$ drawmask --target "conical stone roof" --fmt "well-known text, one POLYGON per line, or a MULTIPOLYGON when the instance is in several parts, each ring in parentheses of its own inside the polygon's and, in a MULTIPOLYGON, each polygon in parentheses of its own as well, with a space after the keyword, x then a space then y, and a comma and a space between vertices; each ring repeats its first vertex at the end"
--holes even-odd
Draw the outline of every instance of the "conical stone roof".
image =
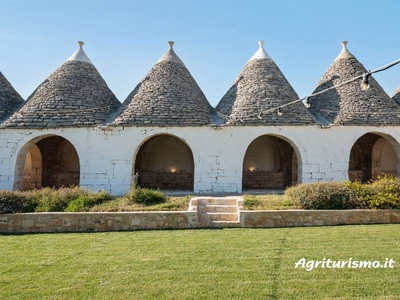
POLYGON ((314 119, 301 102, 296 103, 280 108, 282 115, 277 114, 278 107, 298 99, 298 95, 294 90, 279 68, 263 48, 264 42, 260 41, 260 46, 258 50, 247 63, 234 82, 231 87, 218 104, 215 109, 227 117, 227 124, 236 125, 300 125, 315 124, 314 119))
POLYGON ((129 95, 124 102, 119 113, 114 121, 114 125, 135 126, 194 126, 209 125, 211 121, 213 109, 207 100, 205 96, 188 70, 173 50, 173 46, 174 42, 169 42, 170 48, 153 67, 146 76, 129 95))
POLYGON ((31 128, 81 127, 101 125, 107 122, 111 114, 119 108, 120 103, 82 49, 83 42, 79 42, 79 48, 66 62, 46 79, 32 94, 26 101, 24 106, 19 110, 9 119, 2 125, 8 127, 31 128))
POLYGON ((400 86, 398 87, 397 88, 392 96, 392 98, 399 106, 400 104, 400 86))
MULTIPOLYGON (((369 75, 369 89, 364 92, 361 88, 361 79, 333 89, 316 96, 310 98, 310 111, 313 113, 317 120, 326 125, 371 125, 375 126, 390 125, 396 125, 400 124, 400 108, 385 92, 373 77, 369 75)), ((343 48, 341 52, 323 76, 313 93, 329 88, 361 75, 367 72, 365 68, 347 49, 347 42, 342 43, 343 48)))
POLYGON ((1 72, 0 73, 0 122, 4 120, 8 117, 14 112, 22 105, 24 101, 23 99, 1 72))

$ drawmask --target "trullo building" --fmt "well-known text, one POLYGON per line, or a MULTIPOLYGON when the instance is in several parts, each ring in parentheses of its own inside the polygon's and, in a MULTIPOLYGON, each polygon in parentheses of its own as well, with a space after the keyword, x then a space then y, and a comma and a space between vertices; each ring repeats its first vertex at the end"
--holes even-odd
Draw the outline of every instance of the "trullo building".
POLYGON ((122 103, 118 101, 82 48, 80 41, 78 50, 40 85, 25 102, 0 72, 0 189, 11 190, 33 189, 48 186, 78 185, 94 190, 105 190, 119 196, 130 189, 134 175, 138 173, 138 181, 142 186, 200 194, 239 193, 257 189, 280 189, 299 183, 337 180, 358 179, 364 181, 375 178, 382 173, 399 175, 400 135, 400 111, 398 90, 391 99, 373 77, 369 77, 370 88, 366 91, 360 90, 360 80, 334 87, 366 72, 364 67, 347 49, 346 44, 318 83, 314 93, 330 89, 308 99, 306 108, 278 66, 264 49, 264 43, 260 42, 259 48, 245 65, 215 109, 211 106, 185 64, 174 51, 172 41, 166 52, 122 103))

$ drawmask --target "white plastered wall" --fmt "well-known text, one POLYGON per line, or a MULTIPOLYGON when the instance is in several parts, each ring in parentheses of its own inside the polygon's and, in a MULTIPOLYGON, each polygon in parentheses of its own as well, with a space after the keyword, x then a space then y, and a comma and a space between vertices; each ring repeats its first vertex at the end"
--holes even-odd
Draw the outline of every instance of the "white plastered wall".
POLYGON ((71 142, 77 151, 80 161, 80 186, 95 190, 105 190, 116 195, 124 194, 130 188, 136 153, 143 142, 153 136, 160 134, 171 134, 185 141, 192 150, 195 168, 194 181, 194 193, 240 193, 242 188, 242 177, 243 159, 248 146, 253 140, 262 135, 271 135, 282 138, 291 144, 297 156, 298 162, 298 183, 338 180, 347 180, 350 150, 359 137, 369 132, 382 135, 392 146, 400 162, 400 131, 398 127, 335 127, 323 129, 319 126, 267 127, 240 127, 226 127, 216 130, 211 127, 161 128, 119 127, 103 129, 93 128, 79 128, 35 130, 0 129, 0 189, 13 190, 18 179, 18 169, 23 167, 25 156, 30 146, 43 137, 54 135, 61 136, 71 142))

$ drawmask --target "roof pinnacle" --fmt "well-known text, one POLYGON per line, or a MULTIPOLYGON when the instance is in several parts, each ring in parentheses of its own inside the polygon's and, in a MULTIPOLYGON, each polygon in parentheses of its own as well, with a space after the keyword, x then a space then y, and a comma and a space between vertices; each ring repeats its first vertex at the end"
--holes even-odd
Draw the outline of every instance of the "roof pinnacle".
POLYGON ((176 54, 173 49, 173 45, 176 43, 173 41, 169 41, 168 40, 169 48, 165 54, 158 60, 158 62, 165 61, 170 61, 178 63, 184 66, 185 66, 184 64, 176 54))
POLYGON ((249 61, 256 59, 271 59, 271 58, 265 50, 264 47, 265 41, 259 41, 258 44, 259 44, 259 48, 255 54, 251 57, 249 61))
POLYGON ((84 42, 82 41, 78 41, 79 47, 74 53, 67 61, 79 61, 86 62, 92 64, 92 63, 86 54, 83 49, 84 42))
POLYGON ((341 42, 342 46, 342 49, 340 53, 335 60, 335 61, 341 59, 353 57, 353 55, 348 51, 347 47, 348 41, 343 41, 341 42))

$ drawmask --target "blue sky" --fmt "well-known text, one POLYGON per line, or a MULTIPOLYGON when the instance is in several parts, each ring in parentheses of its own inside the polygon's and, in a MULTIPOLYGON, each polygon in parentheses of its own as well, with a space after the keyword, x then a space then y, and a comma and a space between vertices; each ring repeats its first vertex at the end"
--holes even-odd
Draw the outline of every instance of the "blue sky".
MULTIPOLYGON (((84 49, 121 103, 169 47, 166 41, 171 40, 176 42, 174 49, 186 65, 212 105, 216 105, 249 59, 258 48, 257 40, 266 40, 265 49, 274 60, 297 92, 301 98, 310 94, 323 74, 341 50, 340 41, 349 40, 348 49, 369 69, 374 69, 400 58, 399 17, 400 2, 392 0, 358 1, 347 0, 321 1, 283 0, 279 1, 259 0, 238 1, 234 0, 150 0, 146 1, 98 0, 0 0, 0 70, 25 99, 77 49, 77 40, 85 41, 84 49)), ((390 96, 400 83, 400 64, 374 76, 390 96)))

